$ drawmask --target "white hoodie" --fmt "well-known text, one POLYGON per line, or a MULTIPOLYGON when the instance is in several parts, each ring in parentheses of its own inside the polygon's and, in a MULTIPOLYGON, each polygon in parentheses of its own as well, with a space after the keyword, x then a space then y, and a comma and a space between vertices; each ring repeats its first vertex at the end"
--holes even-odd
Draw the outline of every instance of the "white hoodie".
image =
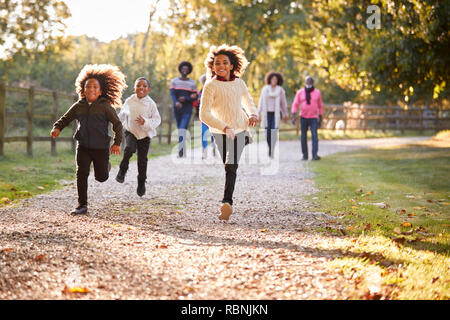
POLYGON ((148 137, 152 138, 157 135, 156 128, 161 124, 161 118, 156 104, 148 95, 141 99, 139 99, 135 93, 125 100, 125 101, 118 116, 122 123, 124 129, 130 132, 139 140, 148 137), (139 116, 140 114, 145 121, 145 123, 141 126, 135 121, 139 116))

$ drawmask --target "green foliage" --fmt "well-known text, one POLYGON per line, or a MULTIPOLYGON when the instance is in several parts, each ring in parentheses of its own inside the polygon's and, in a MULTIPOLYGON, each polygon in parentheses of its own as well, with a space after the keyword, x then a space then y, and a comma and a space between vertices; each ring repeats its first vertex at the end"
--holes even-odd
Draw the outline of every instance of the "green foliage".
MULTIPOLYGON (((303 86, 305 75, 313 75, 326 103, 342 103, 346 101, 369 104, 413 104, 448 107, 449 48, 448 18, 450 14, 449 1, 389 0, 368 1, 320 0, 309 1, 261 0, 171 0, 168 15, 161 23, 162 30, 134 34, 106 43, 85 36, 64 38, 56 42, 42 42, 36 32, 29 32, 30 39, 43 44, 34 46, 32 55, 18 47, 8 59, 0 60, 0 77, 10 83, 30 84, 70 92, 74 92, 73 83, 80 69, 87 63, 109 63, 118 65, 126 75, 129 87, 124 94, 125 98, 132 93, 133 80, 140 76, 146 76, 151 80, 152 95, 161 106, 170 105, 168 89, 170 79, 178 75, 177 66, 181 60, 190 60, 194 67, 191 77, 196 79, 205 72, 204 60, 210 46, 225 43, 238 45, 244 49, 250 64, 244 76, 252 96, 257 99, 264 84, 264 75, 273 69, 283 73, 288 102, 292 101, 297 90, 303 86), (380 10, 380 29, 369 29, 367 22, 371 15, 366 9, 375 4, 380 10)), ((39 7, 32 1, 21 1, 32 9, 31 17, 49 17, 49 8, 56 5, 57 1, 45 0, 39 7)), ((0 17, 0 26, 19 42, 24 38, 10 25, 14 15, 0 17)), ((69 15, 62 5, 51 18, 48 28, 53 28, 69 15)), ((19 12, 18 2, 2 0, 6 8, 19 12)), ((26 28, 31 27, 25 20, 18 20, 26 28)), ((37 23, 34 28, 43 27, 37 23)))

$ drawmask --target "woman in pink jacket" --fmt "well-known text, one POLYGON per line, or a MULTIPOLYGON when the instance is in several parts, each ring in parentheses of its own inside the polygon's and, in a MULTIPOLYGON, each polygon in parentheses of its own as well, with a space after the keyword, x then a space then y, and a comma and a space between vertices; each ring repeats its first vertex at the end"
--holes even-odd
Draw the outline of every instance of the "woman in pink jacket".
POLYGON ((314 81, 312 77, 308 76, 306 79, 306 86, 297 92, 291 109, 292 117, 292 124, 295 125, 297 108, 300 106, 299 117, 300 115, 301 135, 301 147, 303 156, 301 160, 308 160, 307 132, 310 127, 312 138, 312 160, 320 160, 318 153, 318 139, 317 130, 321 123, 323 111, 322 108, 322 99, 320 91, 314 87, 314 81))

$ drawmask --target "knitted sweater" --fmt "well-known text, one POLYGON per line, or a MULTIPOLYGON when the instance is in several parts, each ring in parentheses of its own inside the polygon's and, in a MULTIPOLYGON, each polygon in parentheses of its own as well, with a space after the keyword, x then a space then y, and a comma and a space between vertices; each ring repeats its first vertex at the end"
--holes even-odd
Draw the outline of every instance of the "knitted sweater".
POLYGON ((161 118, 155 102, 149 96, 139 99, 135 93, 128 98, 126 100, 118 116, 122 123, 124 129, 130 132, 139 140, 148 137, 152 138, 157 135, 156 128, 161 124, 161 118), (145 121, 142 126, 135 121, 140 115, 145 121))
POLYGON ((223 130, 227 125, 237 133, 247 130, 248 126, 248 115, 257 115, 257 110, 245 84, 243 80, 237 78, 232 81, 221 81, 213 79, 206 82, 202 91, 200 110, 200 120, 207 125, 212 133, 219 133, 224 134, 223 130), (244 112, 243 107, 247 112, 247 114, 244 112))

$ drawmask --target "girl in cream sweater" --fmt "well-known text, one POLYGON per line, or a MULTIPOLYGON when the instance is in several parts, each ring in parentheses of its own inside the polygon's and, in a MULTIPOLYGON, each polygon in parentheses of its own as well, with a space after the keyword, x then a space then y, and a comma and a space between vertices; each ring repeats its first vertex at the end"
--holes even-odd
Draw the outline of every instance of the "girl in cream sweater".
POLYGON ((238 165, 244 146, 249 142, 248 125, 255 126, 257 122, 257 110, 244 81, 240 78, 248 64, 242 49, 236 46, 229 46, 224 44, 218 47, 212 46, 205 61, 208 79, 202 91, 200 113, 200 120, 208 126, 213 135, 219 152, 225 166, 225 187, 219 220, 228 220, 232 212, 233 196, 238 165))

